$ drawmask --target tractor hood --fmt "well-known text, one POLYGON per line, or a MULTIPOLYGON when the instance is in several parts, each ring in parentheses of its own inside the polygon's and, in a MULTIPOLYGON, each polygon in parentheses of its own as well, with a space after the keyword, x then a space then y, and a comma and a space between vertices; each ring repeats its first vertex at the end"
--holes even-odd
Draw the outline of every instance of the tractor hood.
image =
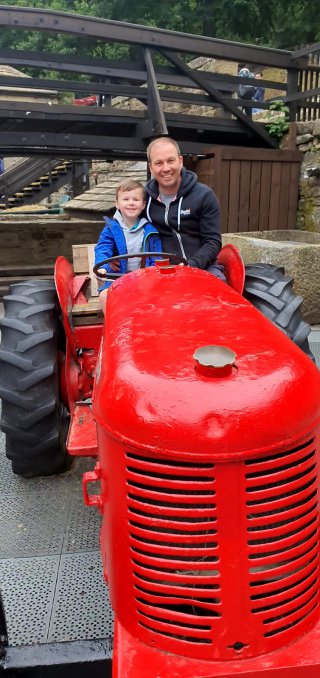
POLYGON ((112 285, 108 297, 103 340, 98 363, 94 399, 94 413, 98 426, 102 426, 114 439, 145 452, 173 452, 186 457, 223 460, 227 458, 249 456, 268 450, 285 448, 314 433, 320 417, 319 388, 320 383, 319 372, 311 360, 278 329, 247 301, 224 283, 209 273, 191 268, 158 266, 128 274, 112 285), (221 370, 199 365, 194 356, 196 350, 207 346, 224 346, 236 355, 233 365, 221 370))

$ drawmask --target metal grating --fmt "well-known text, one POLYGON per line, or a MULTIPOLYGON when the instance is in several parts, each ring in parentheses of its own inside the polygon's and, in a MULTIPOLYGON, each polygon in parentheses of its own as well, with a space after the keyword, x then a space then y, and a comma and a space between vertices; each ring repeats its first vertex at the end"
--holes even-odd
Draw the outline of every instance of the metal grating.
POLYGON ((62 551, 65 553, 73 553, 85 551, 98 551, 100 547, 100 533, 102 517, 97 510, 89 509, 84 504, 82 495, 79 491, 71 503, 68 521, 66 527, 62 551))
POLYGON ((2 495, 0 499, 0 521, 1 527, 0 558, 25 557, 59 554, 61 551, 69 506, 69 500, 66 493, 56 494, 51 486, 51 490, 43 490, 25 496, 21 493, 18 500, 15 494, 2 495))
POLYGON ((46 642, 49 625, 59 561, 59 556, 50 556, 52 557, 10 559, 0 561, 0 575, 1 589, 6 615, 9 640, 9 645, 25 645, 46 642))
POLYGON ((69 641, 79 639, 87 639, 102 638, 113 635, 113 619, 108 596, 108 591, 103 578, 103 569, 99 552, 62 555, 61 559, 50 626, 48 636, 48 642, 69 641))
POLYGON ((247 525, 252 611, 261 621, 265 638, 287 634, 293 629, 297 630, 312 616, 319 604, 319 565, 318 486, 315 441, 312 439, 303 445, 279 454, 246 462, 247 502, 247 525))
POLYGON ((156 634, 197 644, 211 644, 212 621, 221 615, 219 609, 221 602, 219 597, 220 585, 219 579, 214 467, 213 463, 192 463, 181 461, 143 458, 135 454, 127 453, 127 474, 129 527, 138 620, 142 627, 156 634))
POLYGON ((320 335, 319 338, 316 336, 320 334, 320 332, 313 332, 313 338, 310 342, 310 348, 315 358, 317 364, 320 369, 320 335))

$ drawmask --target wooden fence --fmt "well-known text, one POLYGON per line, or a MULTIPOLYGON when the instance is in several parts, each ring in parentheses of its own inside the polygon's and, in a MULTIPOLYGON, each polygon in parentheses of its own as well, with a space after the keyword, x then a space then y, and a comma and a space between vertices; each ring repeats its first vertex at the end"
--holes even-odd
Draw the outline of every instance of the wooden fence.
POLYGON ((292 150, 276 150, 236 147, 216 147, 208 151, 206 158, 199 159, 190 166, 198 175, 200 181, 212 187, 220 201, 222 218, 222 232, 236 232, 291 229, 296 228, 296 221, 299 181, 302 153, 292 150))

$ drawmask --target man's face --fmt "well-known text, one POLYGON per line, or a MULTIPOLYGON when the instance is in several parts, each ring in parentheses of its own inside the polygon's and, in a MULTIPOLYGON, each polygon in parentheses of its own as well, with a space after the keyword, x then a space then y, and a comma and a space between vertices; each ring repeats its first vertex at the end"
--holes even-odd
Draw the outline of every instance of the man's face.
POLYGON ((178 154, 177 150, 173 144, 169 142, 161 140, 153 145, 151 150, 149 167, 153 176, 158 183, 160 192, 170 195, 176 193, 181 182, 181 171, 183 164, 182 156, 178 154))

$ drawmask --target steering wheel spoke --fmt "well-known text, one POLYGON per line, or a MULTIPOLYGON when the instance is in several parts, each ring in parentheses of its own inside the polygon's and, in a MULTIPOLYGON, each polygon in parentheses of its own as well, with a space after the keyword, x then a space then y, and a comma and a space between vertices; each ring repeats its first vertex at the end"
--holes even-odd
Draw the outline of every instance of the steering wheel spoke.
POLYGON ((145 259, 151 256, 158 258, 167 258, 176 260, 176 261, 185 265, 189 265, 187 261, 184 257, 177 255, 173 253, 161 252, 154 252, 141 252, 129 254, 119 255, 114 256, 106 259, 100 262, 93 267, 93 271, 96 276, 101 280, 114 280, 122 276, 122 273, 111 272, 99 273, 100 269, 104 268, 108 264, 123 260, 127 260, 132 258, 136 258, 145 259))

